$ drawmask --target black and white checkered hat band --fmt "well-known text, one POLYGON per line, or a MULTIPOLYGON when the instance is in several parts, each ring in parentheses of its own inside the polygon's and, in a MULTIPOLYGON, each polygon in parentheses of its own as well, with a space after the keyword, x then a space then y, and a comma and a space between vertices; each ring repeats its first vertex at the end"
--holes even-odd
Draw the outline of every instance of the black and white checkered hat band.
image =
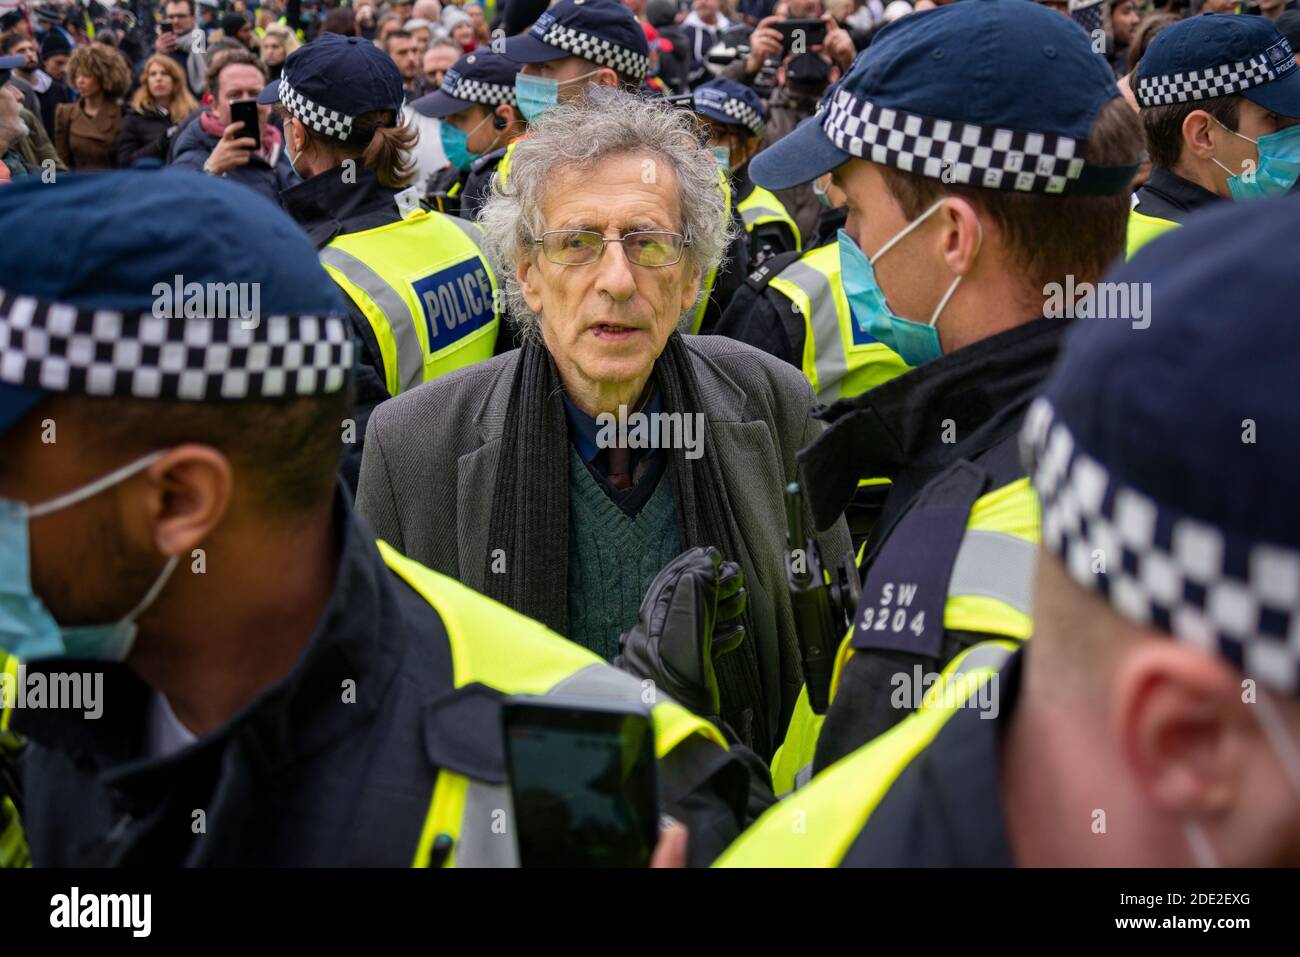
POLYGON ((462 77, 458 77, 454 84, 443 83, 442 92, 457 99, 475 103, 493 106, 504 104, 517 106, 514 86, 486 82, 462 77))
MULTIPOLYGON (((1247 60, 1178 74, 1138 78, 1134 91, 1136 101, 1142 108, 1197 101, 1237 93, 1277 79, 1280 73, 1271 63, 1267 52, 1247 60)), ((1287 45, 1287 59, 1294 64, 1288 42, 1283 40, 1287 45)))
POLYGON ((1029 411, 1022 435, 1023 451, 1042 505, 1042 543, 1062 560, 1072 578, 1085 587, 1100 591, 1119 614, 1228 660, 1244 673, 1288 694, 1300 693, 1300 551, 1245 538, 1167 507, 1141 491, 1115 480, 1102 464, 1078 447, 1074 437, 1046 399, 1038 398, 1029 411))
POLYGON ((741 100, 727 97, 721 105, 722 111, 750 130, 753 135, 762 136, 766 125, 761 115, 748 104, 741 100))
POLYGON ((824 131, 837 148, 858 158, 951 183, 995 189, 1053 193, 1061 193, 1084 172, 1084 144, 1070 137, 981 126, 883 107, 841 89, 821 118, 824 131))
POLYGON ((352 132, 354 118, 315 103, 292 88, 288 80, 282 78, 279 92, 282 103, 293 115, 308 127, 324 135, 341 140, 347 140, 352 132))
POLYGON ((0 290, 0 381, 15 386, 98 396, 201 401, 273 399, 334 393, 344 387, 353 368, 355 347, 345 320, 337 317, 285 316, 238 318, 160 318, 150 312, 130 314, 104 309, 81 309, 0 290))
POLYGON ((554 22, 541 38, 543 42, 567 51, 573 55, 613 69, 624 76, 638 81, 643 79, 648 69, 648 56, 612 43, 587 33, 554 22))

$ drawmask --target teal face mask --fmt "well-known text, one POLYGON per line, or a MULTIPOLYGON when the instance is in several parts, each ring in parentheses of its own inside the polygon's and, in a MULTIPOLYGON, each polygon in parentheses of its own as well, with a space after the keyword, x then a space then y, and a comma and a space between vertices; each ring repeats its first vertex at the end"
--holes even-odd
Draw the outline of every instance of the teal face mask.
POLYGON ((180 558, 172 555, 140 603, 118 622, 106 625, 69 627, 60 626, 33 591, 31 581, 29 519, 65 509, 95 496, 143 470, 164 454, 160 451, 121 468, 77 490, 40 505, 28 506, 23 503, 0 499, 0 646, 21 660, 68 658, 124 662, 133 646, 137 631, 136 621, 154 602, 171 576, 180 558))
POLYGON ((468 138, 492 118, 488 115, 467 133, 452 125, 444 119, 439 124, 440 137, 443 149, 450 164, 461 172, 466 172, 475 160, 483 154, 472 152, 467 145, 468 138))
POLYGON ((1258 167, 1254 172, 1253 181, 1246 181, 1241 174, 1233 174, 1227 166, 1212 158, 1219 167, 1229 174, 1228 185, 1232 198, 1237 201, 1282 196, 1289 192, 1300 177, 1300 125, 1293 125, 1255 140, 1229 128, 1220 121, 1219 125, 1232 134, 1256 145, 1258 152, 1258 167))
POLYGON ((730 150, 729 146, 715 146, 709 149, 719 167, 725 175, 729 175, 731 171, 730 160, 730 150))
POLYGON ((559 86, 585 79, 599 72, 598 68, 578 77, 561 82, 551 78, 537 77, 520 73, 515 76, 516 98, 520 111, 529 122, 559 104, 559 86))
POLYGON ((821 188, 819 184, 819 179, 812 180, 812 189, 814 194, 822 206, 827 209, 833 208, 829 197, 826 191, 821 188))
POLYGON ((939 200, 892 238, 870 260, 842 228, 838 233, 842 285, 853 316, 860 329, 898 354, 908 366, 915 367, 940 357, 942 352, 936 326, 937 319, 954 293, 962 277, 956 277, 938 304, 928 324, 908 320, 893 313, 875 276, 874 264, 889 250, 940 208, 944 200, 939 200))

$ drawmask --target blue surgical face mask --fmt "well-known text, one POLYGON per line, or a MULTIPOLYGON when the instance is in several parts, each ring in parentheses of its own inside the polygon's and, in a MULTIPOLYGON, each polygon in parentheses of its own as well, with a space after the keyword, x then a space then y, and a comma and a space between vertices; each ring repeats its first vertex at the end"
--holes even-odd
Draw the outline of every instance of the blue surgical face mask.
POLYGON ((1241 174, 1233 174, 1229 168, 1212 157, 1212 161, 1229 174, 1228 185, 1232 198, 1237 201, 1281 196, 1291 191, 1300 175, 1300 125, 1294 125, 1261 137, 1257 140, 1233 130, 1216 120, 1228 132, 1256 145, 1258 153, 1258 167, 1254 172, 1253 182, 1244 180, 1241 174))
POLYGON ((729 175, 731 171, 730 158, 730 146, 714 146, 709 148, 718 166, 725 175, 729 175))
POLYGON ((559 103, 559 86, 585 79, 599 72, 598 68, 583 75, 561 82, 552 78, 538 77, 520 73, 515 76, 516 97, 519 108, 525 119, 531 122, 559 103))
POLYGON ((137 633, 136 620, 152 605, 172 574, 180 556, 170 557, 158 577, 138 605, 119 621, 108 625, 67 627, 60 626, 33 591, 31 582, 29 524, 30 519, 65 509, 95 496, 143 470, 164 454, 160 450, 59 498, 33 506, 0 498, 0 647, 21 660, 60 658, 124 661, 131 650, 137 633))
POLYGON ((884 254, 941 207, 943 200, 939 200, 892 238, 870 260, 843 229, 838 231, 842 285, 854 319, 864 331, 896 352, 908 366, 915 367, 938 358, 942 355, 936 324, 938 317, 954 293, 962 277, 956 277, 938 304, 927 325, 909 320, 892 313, 876 278, 874 266, 884 254))
POLYGON ((473 162, 483 154, 470 151, 467 144, 468 138, 493 117, 489 114, 467 133, 457 128, 444 119, 439 124, 441 143, 450 165, 463 172, 467 171, 473 162))

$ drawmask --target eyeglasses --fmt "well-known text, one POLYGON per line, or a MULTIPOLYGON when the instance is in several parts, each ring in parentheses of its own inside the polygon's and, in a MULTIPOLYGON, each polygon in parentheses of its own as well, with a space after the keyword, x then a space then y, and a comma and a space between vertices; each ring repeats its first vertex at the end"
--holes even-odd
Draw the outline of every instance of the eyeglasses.
POLYGON ((601 257, 606 243, 613 242, 622 243, 625 256, 632 264, 655 268, 674 265, 681 260, 685 247, 691 245, 691 240, 677 233, 662 231, 631 231, 619 238, 608 238, 595 231, 575 230, 551 230, 543 233, 541 238, 533 241, 534 245, 541 246, 546 257, 550 262, 560 265, 584 265, 596 262, 601 257))

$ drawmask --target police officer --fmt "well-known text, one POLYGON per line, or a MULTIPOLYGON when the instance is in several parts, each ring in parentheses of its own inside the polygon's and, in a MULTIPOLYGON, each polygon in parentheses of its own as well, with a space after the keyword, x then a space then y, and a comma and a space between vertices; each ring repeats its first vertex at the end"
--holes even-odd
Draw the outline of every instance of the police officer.
POLYGON ((1222 199, 1242 200, 1286 194, 1295 184, 1300 168, 1300 75, 1290 43, 1267 17, 1206 14, 1174 23, 1155 38, 1139 63, 1133 89, 1148 142, 1152 168, 1148 182, 1138 190, 1128 229, 1128 255, 1155 237, 1185 222, 1191 214, 1222 199))
POLYGON ((763 102, 751 88, 731 80, 715 79, 698 86, 693 93, 693 109, 704 120, 708 133, 708 145, 730 182, 734 207, 740 215, 745 231, 751 235, 751 265, 757 266, 770 256, 797 250, 801 247, 800 230, 786 208, 774 194, 753 182, 748 175, 748 163, 757 154, 766 124, 767 112, 763 102))
POLYGON ((1059 364, 1026 420, 1023 443, 1043 509, 1034 639, 1018 652, 1002 641, 977 645, 959 658, 919 711, 770 811, 722 858, 725 865, 1022 866, 1295 866, 1300 864, 1300 650, 1293 639, 1300 614, 1300 527, 1291 492, 1300 476, 1300 406, 1287 400, 1300 373, 1300 326, 1275 320, 1300 297, 1300 277, 1287 257, 1258 255, 1258 250, 1288 248, 1294 239, 1297 202, 1287 198, 1246 209, 1225 207, 1198 218, 1107 276, 1116 283, 1150 285, 1154 319, 1149 328, 1135 329, 1123 309, 1076 322, 1059 364), (1253 289, 1260 308, 1241 310, 1240 289, 1253 289))
POLYGON ((693 332, 714 333, 722 314, 734 297, 746 274, 773 255, 799 249, 800 241, 798 226, 775 195, 751 182, 746 168, 757 151, 766 122, 766 109, 756 92, 734 81, 719 79, 700 85, 691 96, 692 110, 702 119, 709 146, 725 178, 734 233, 722 263, 705 281, 708 292, 696 309, 693 332))
POLYGON ((845 335, 856 346, 883 342, 912 369, 826 411, 829 430, 799 455, 809 503, 820 527, 838 518, 864 478, 888 477, 893 483, 861 563, 863 582, 855 629, 841 647, 824 727, 800 705, 783 750, 778 789, 856 749, 897 722, 904 712, 890 706, 891 679, 899 671, 939 671, 957 652, 991 634, 1023 641, 1032 630, 1028 598, 1038 511, 1014 447, 1019 421, 1054 360, 1065 327, 1047 295, 1053 284, 1093 283, 1122 249, 1129 188, 1142 148, 1136 119, 1120 98, 1110 71, 1072 21, 1038 5, 1008 0, 972 0, 910 15, 884 28, 838 88, 819 122, 804 125, 752 161, 751 176, 773 190, 829 173, 847 196, 849 218, 839 236, 841 280, 853 320, 845 335), (990 49, 999 50, 998 71, 987 71, 990 49))
POLYGON ((450 164, 446 182, 438 190, 464 219, 474 220, 509 144, 527 129, 518 107, 514 85, 518 66, 500 54, 480 48, 461 57, 446 73, 439 89, 412 102, 411 107, 421 115, 438 119, 442 145, 450 164))
POLYGON ((562 0, 540 16, 524 35, 507 38, 504 42, 504 55, 522 66, 515 80, 518 105, 526 120, 531 121, 559 103, 579 98, 586 87, 594 85, 621 86, 633 92, 640 88, 649 66, 648 43, 635 15, 619 0, 562 0))
MULTIPOLYGON (((827 172, 811 183, 824 208, 815 245, 806 252, 783 253, 760 264, 751 272, 724 312, 716 332, 753 345, 802 369, 822 404, 857 395, 906 371, 908 366, 890 346, 875 340, 854 341, 853 322, 841 280, 838 234, 847 221, 844 195, 827 172)), ((803 121, 810 124, 820 123, 820 114, 803 121)))
MULTIPOLYGON (((326 279, 311 245, 283 212, 222 181, 174 170, 74 176, 54 191, 35 183, 10 186, 0 196, 0 234, 24 238, 0 249, 0 645, 13 656, 0 665, 23 689, 37 676, 103 674, 100 714, 67 709, 7 707, 0 722, 26 742, 10 781, 0 846, 14 856, 13 809, 18 809, 35 865, 493 865, 515 860, 514 841, 502 838, 500 808, 508 813, 499 711, 503 695, 536 694, 635 704, 645 692, 640 682, 521 616, 375 542, 336 480, 340 424, 351 412, 355 346, 336 289, 326 279), (203 303, 215 287, 258 290, 256 305, 232 315, 203 303), (203 210, 203 230, 172 214, 178 208, 203 210)), ((735 766, 713 727, 663 699, 653 705, 664 813, 696 819, 709 837, 694 853, 706 861, 739 831, 730 792, 735 766)))
POLYGON ((295 167, 305 181, 283 192, 284 207, 300 222, 319 250, 324 268, 344 292, 362 349, 355 438, 344 464, 344 477, 355 488, 366 419, 381 400, 494 354, 500 325, 496 283, 476 225, 421 208, 417 191, 403 190, 410 178, 407 156, 416 136, 411 128, 401 125, 402 81, 396 66, 382 51, 364 39, 326 33, 288 56, 281 78, 265 87, 258 102, 279 104, 285 115, 286 144, 295 167))

